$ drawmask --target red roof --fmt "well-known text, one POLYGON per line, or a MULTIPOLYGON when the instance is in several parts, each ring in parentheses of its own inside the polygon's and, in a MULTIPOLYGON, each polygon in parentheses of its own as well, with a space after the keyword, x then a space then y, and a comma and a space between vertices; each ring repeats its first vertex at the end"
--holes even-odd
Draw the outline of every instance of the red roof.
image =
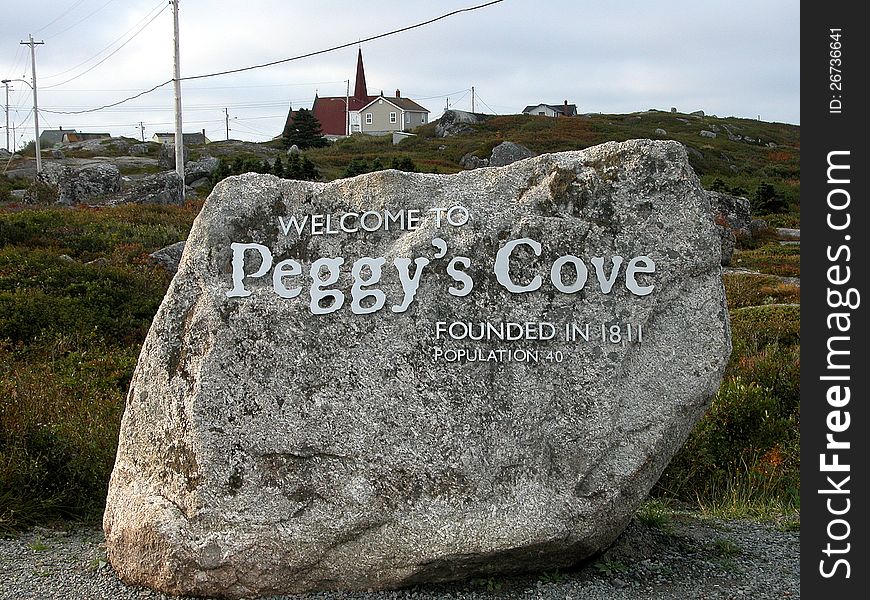
MULTIPOLYGON (((328 135, 346 135, 346 97, 316 97, 312 109, 314 115, 320 123, 323 134, 328 135)), ((378 96, 366 96, 361 99, 351 96, 349 100, 349 110, 357 111, 378 96)))

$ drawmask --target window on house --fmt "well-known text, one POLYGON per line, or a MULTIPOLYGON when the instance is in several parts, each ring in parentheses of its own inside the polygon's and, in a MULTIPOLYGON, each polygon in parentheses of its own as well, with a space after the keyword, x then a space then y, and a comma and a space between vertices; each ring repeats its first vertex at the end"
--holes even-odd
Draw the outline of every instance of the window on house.
POLYGON ((390 112, 389 115, 389 119, 390 123, 397 123, 397 113, 395 112, 390 112))
POLYGON ((411 121, 411 113, 405 113, 405 121, 406 123, 410 123, 411 121))
POLYGON ((426 118, 425 114, 421 114, 421 123, 425 123, 426 119, 426 118))
POLYGON ((366 124, 372 124, 373 122, 373 117, 372 113, 366 113, 366 124))
POLYGON ((542 116, 546 115, 544 111, 539 111, 537 114, 537 115, 542 116))

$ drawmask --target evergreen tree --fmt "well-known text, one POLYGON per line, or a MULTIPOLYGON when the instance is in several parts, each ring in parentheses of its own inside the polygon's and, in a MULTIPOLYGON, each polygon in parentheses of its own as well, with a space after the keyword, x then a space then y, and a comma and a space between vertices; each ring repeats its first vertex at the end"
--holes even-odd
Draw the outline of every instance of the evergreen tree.
POLYGON ((289 147, 295 144, 301 149, 316 147, 323 147, 327 145, 327 140, 323 137, 320 123, 314 116, 312 112, 306 109, 297 110, 291 122, 289 120, 282 135, 284 147, 289 147))
POLYGON ((787 212, 787 204, 782 198, 778 196, 774 187, 769 182, 762 182, 755 188, 752 198, 752 212, 756 215, 787 212))
POLYGON ((283 163, 280 155, 276 157, 276 158, 274 163, 272 167, 273 174, 281 178, 285 177, 285 172, 283 163))
POLYGON ((342 176, 346 178, 369 172, 370 170, 368 163, 364 159, 358 158, 353 158, 345 169, 342 176))
POLYGON ((385 168, 381 161, 379 157, 375 157, 372 162, 371 165, 370 171, 373 172, 383 170, 385 168))
POLYGON ((314 164, 307 157, 303 155, 300 164, 302 179, 309 180, 316 180, 320 175, 314 164))
POLYGON ((298 154, 291 154, 288 159, 288 162, 285 168, 284 173, 285 178, 292 179, 301 179, 300 160, 298 154))
POLYGON ((410 158, 406 157, 401 158, 393 157, 391 164, 391 168, 404 171, 413 172, 417 172, 417 167, 410 158))

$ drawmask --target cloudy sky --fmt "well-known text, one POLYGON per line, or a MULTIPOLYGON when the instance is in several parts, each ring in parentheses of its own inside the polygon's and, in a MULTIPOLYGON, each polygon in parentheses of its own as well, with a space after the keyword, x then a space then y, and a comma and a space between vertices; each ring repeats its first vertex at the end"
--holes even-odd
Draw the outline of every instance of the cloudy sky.
MULTIPOLYGON (((370 94, 393 94, 397 88, 439 117, 446 105, 471 110, 471 87, 475 86, 478 112, 517 114, 526 104, 575 102, 581 112, 619 113, 676 107, 683 113, 701 109, 710 114, 799 123, 799 0, 666 1, 628 0, 611 2, 506 0, 481 10, 459 14, 421 28, 362 44, 370 94)), ((139 122, 144 123, 146 140, 156 132, 174 130, 172 84, 116 107, 83 114, 61 114, 111 104, 172 79, 172 10, 167 0, 5 0, 0 25, 0 77, 31 80, 30 49, 18 43, 30 35, 45 44, 37 47, 37 78, 41 128, 67 128, 140 138, 139 122)), ((430 1, 376 0, 366 3, 332 0, 314 2, 279 0, 179 0, 182 77, 212 73, 291 57, 359 40, 481 3, 486 0, 448 0, 430 1)), ((357 43, 348 48, 262 69, 183 82, 185 132, 204 130, 213 141, 226 138, 224 108, 229 112, 231 138, 261 141, 280 133, 288 107, 310 107, 315 95, 344 95, 347 78, 354 79, 357 43)), ((33 137, 32 94, 25 82, 10 83, 10 117, 19 146, 33 137)))

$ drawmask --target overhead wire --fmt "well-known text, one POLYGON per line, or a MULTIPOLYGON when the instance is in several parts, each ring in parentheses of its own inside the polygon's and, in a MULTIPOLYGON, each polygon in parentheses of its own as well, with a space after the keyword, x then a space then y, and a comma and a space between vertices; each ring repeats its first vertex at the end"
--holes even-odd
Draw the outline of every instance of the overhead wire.
POLYGON ((39 33, 43 31, 65 16, 83 2, 85 0, 76 0, 72 5, 51 21, 47 24, 32 33, 39 33))
MULTIPOLYGON (((132 31, 155 12, 162 8, 146 24, 145 27, 151 22, 169 6, 162 1, 160 2, 135 24, 118 37, 92 56, 72 67, 54 74, 43 76, 42 79, 53 79, 59 77, 77 69, 95 59, 128 35, 132 31)), ((45 86, 46 88, 58 86, 73 80, 72 78, 61 84, 57 84, 50 86, 45 86)), ((141 28, 133 37, 134 37, 143 30, 141 28)), ((119 50, 121 48, 117 48, 110 56, 119 50)), ((127 43, 133 38, 129 39, 121 47, 127 43)))
POLYGON ((43 89, 52 89, 63 85, 81 77, 98 67, 122 49, 134 39, 168 8, 169 4, 167 4, 140 28, 133 36, 128 39, 120 46, 101 60, 86 70, 71 78, 59 83, 48 86, 43 86, 43 89))
POLYGON ((77 21, 63 29, 49 36, 45 37, 45 40, 49 40, 54 38, 77 26, 97 13, 116 0, 109 0, 95 10, 81 18, 81 19, 77 21))
MULTIPOLYGON (((185 77, 181 77, 179 81, 189 81, 238 73, 273 66, 316 56, 401 33, 431 24, 458 14, 482 9, 502 2, 505 0, 491 0, 484 3, 473 6, 455 10, 425 21, 365 38, 324 49, 282 59, 240 68, 185 77)), ((137 94, 109 104, 89 109, 77 111, 46 111, 58 114, 83 114, 95 112, 116 106, 136 99, 172 83, 174 79, 169 79, 137 94)))

